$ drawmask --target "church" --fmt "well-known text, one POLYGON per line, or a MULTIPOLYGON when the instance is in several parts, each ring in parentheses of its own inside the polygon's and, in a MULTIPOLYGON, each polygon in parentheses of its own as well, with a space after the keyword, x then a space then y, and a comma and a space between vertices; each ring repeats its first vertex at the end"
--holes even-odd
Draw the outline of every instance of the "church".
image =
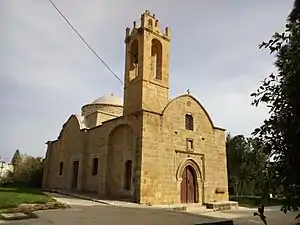
POLYGON ((89 192, 96 193, 100 196, 109 196, 115 199, 124 199, 142 204, 166 204, 195 203, 204 204, 208 202, 223 201, 228 201, 228 184, 225 143, 225 129, 215 126, 208 113, 198 100, 188 92, 172 99, 169 98, 170 48, 171 33, 167 26, 163 31, 155 15, 146 10, 141 16, 139 23, 134 22, 132 29, 127 28, 125 38, 125 56, 124 89, 123 99, 113 95, 106 95, 84 105, 81 109, 81 115, 71 115, 64 125, 57 140, 48 141, 43 174, 43 188, 65 190, 77 192, 89 192))

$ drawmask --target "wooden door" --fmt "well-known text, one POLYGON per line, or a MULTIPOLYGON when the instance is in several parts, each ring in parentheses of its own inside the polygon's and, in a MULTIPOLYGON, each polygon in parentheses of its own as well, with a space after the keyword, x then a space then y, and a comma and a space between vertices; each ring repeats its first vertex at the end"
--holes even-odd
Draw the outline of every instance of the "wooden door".
POLYGON ((76 189, 77 187, 78 176, 79 168, 79 161, 74 161, 73 164, 73 168, 72 183, 72 189, 76 189))
POLYGON ((181 186, 181 202, 184 203, 195 203, 196 201, 196 188, 197 188, 194 170, 189 166, 187 166, 184 170, 183 172, 181 186))
POLYGON ((186 169, 187 177, 187 202, 190 203, 195 203, 196 198, 195 197, 196 189, 194 173, 192 172, 194 172, 191 167, 187 167, 186 169))

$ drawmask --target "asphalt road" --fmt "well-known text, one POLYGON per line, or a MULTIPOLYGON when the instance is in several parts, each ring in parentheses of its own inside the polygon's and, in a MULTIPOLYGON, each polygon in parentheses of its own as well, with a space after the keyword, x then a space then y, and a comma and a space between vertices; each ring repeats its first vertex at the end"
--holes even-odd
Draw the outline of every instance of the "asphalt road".
POLYGON ((99 205, 100 206, 74 206, 70 209, 62 210, 57 210, 41 211, 37 212, 39 219, 34 219, 19 221, 8 221, 2 224, 42 225, 68 225, 66 224, 75 225, 118 225, 116 224, 128 225, 192 225, 204 222, 217 221, 221 219, 217 218, 211 218, 200 215, 194 215, 190 214, 158 209, 134 208, 119 207, 99 205))
MULTIPOLYGON (((209 212, 193 214, 181 212, 171 211, 160 209, 154 209, 150 207, 135 207, 123 205, 126 207, 110 206, 94 202, 61 195, 55 194, 56 199, 71 206, 71 209, 65 209, 42 211, 36 212, 39 218, 19 221, 0 221, 0 224, 33 225, 99 225, 116 225, 118 224, 127 225, 189 225, 200 224, 204 222, 209 222, 227 219, 232 219, 235 225, 256 225, 263 224, 258 217, 254 217, 253 213, 256 209, 241 208, 236 210, 231 210, 219 212, 209 212)), ((265 209, 265 213, 268 219, 268 225, 295 225, 297 221, 294 220, 296 213, 291 213, 285 214, 280 211, 280 207, 269 207, 265 209)))

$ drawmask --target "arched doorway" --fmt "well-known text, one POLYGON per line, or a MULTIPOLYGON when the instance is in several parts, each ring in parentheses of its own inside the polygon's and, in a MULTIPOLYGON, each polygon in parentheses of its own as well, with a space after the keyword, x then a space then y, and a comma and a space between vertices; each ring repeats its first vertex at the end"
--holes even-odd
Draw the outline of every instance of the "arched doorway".
POLYGON ((181 202, 184 203, 194 203, 198 202, 197 189, 197 180, 195 171, 192 166, 188 165, 189 166, 186 166, 182 173, 181 190, 181 202))
POLYGON ((130 169, 132 166, 132 162, 134 158, 134 152, 133 148, 134 134, 132 129, 128 124, 123 124, 118 126, 113 129, 109 136, 109 140, 107 152, 106 177, 106 191, 107 195, 114 196, 119 196, 124 194, 122 190, 130 187, 132 178, 135 175, 131 173, 131 169, 129 174, 129 165, 130 169), (130 166, 129 163, 125 166, 126 160, 131 162, 130 166), (124 179, 127 186, 125 187, 123 184, 124 179), (125 173, 126 168, 128 170, 125 173))

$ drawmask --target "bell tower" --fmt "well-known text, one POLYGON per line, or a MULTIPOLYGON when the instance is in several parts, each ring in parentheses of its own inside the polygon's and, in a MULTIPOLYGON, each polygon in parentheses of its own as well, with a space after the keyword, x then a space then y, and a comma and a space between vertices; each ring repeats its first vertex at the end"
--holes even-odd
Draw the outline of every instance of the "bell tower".
POLYGON ((125 55, 124 104, 124 115, 144 110, 150 111, 156 113, 161 113, 168 102, 169 98, 169 65, 170 31, 167 26, 162 33, 159 22, 155 15, 146 10, 141 16, 139 26, 135 21, 133 24, 133 29, 126 28, 126 33, 125 42, 126 46, 125 55))

